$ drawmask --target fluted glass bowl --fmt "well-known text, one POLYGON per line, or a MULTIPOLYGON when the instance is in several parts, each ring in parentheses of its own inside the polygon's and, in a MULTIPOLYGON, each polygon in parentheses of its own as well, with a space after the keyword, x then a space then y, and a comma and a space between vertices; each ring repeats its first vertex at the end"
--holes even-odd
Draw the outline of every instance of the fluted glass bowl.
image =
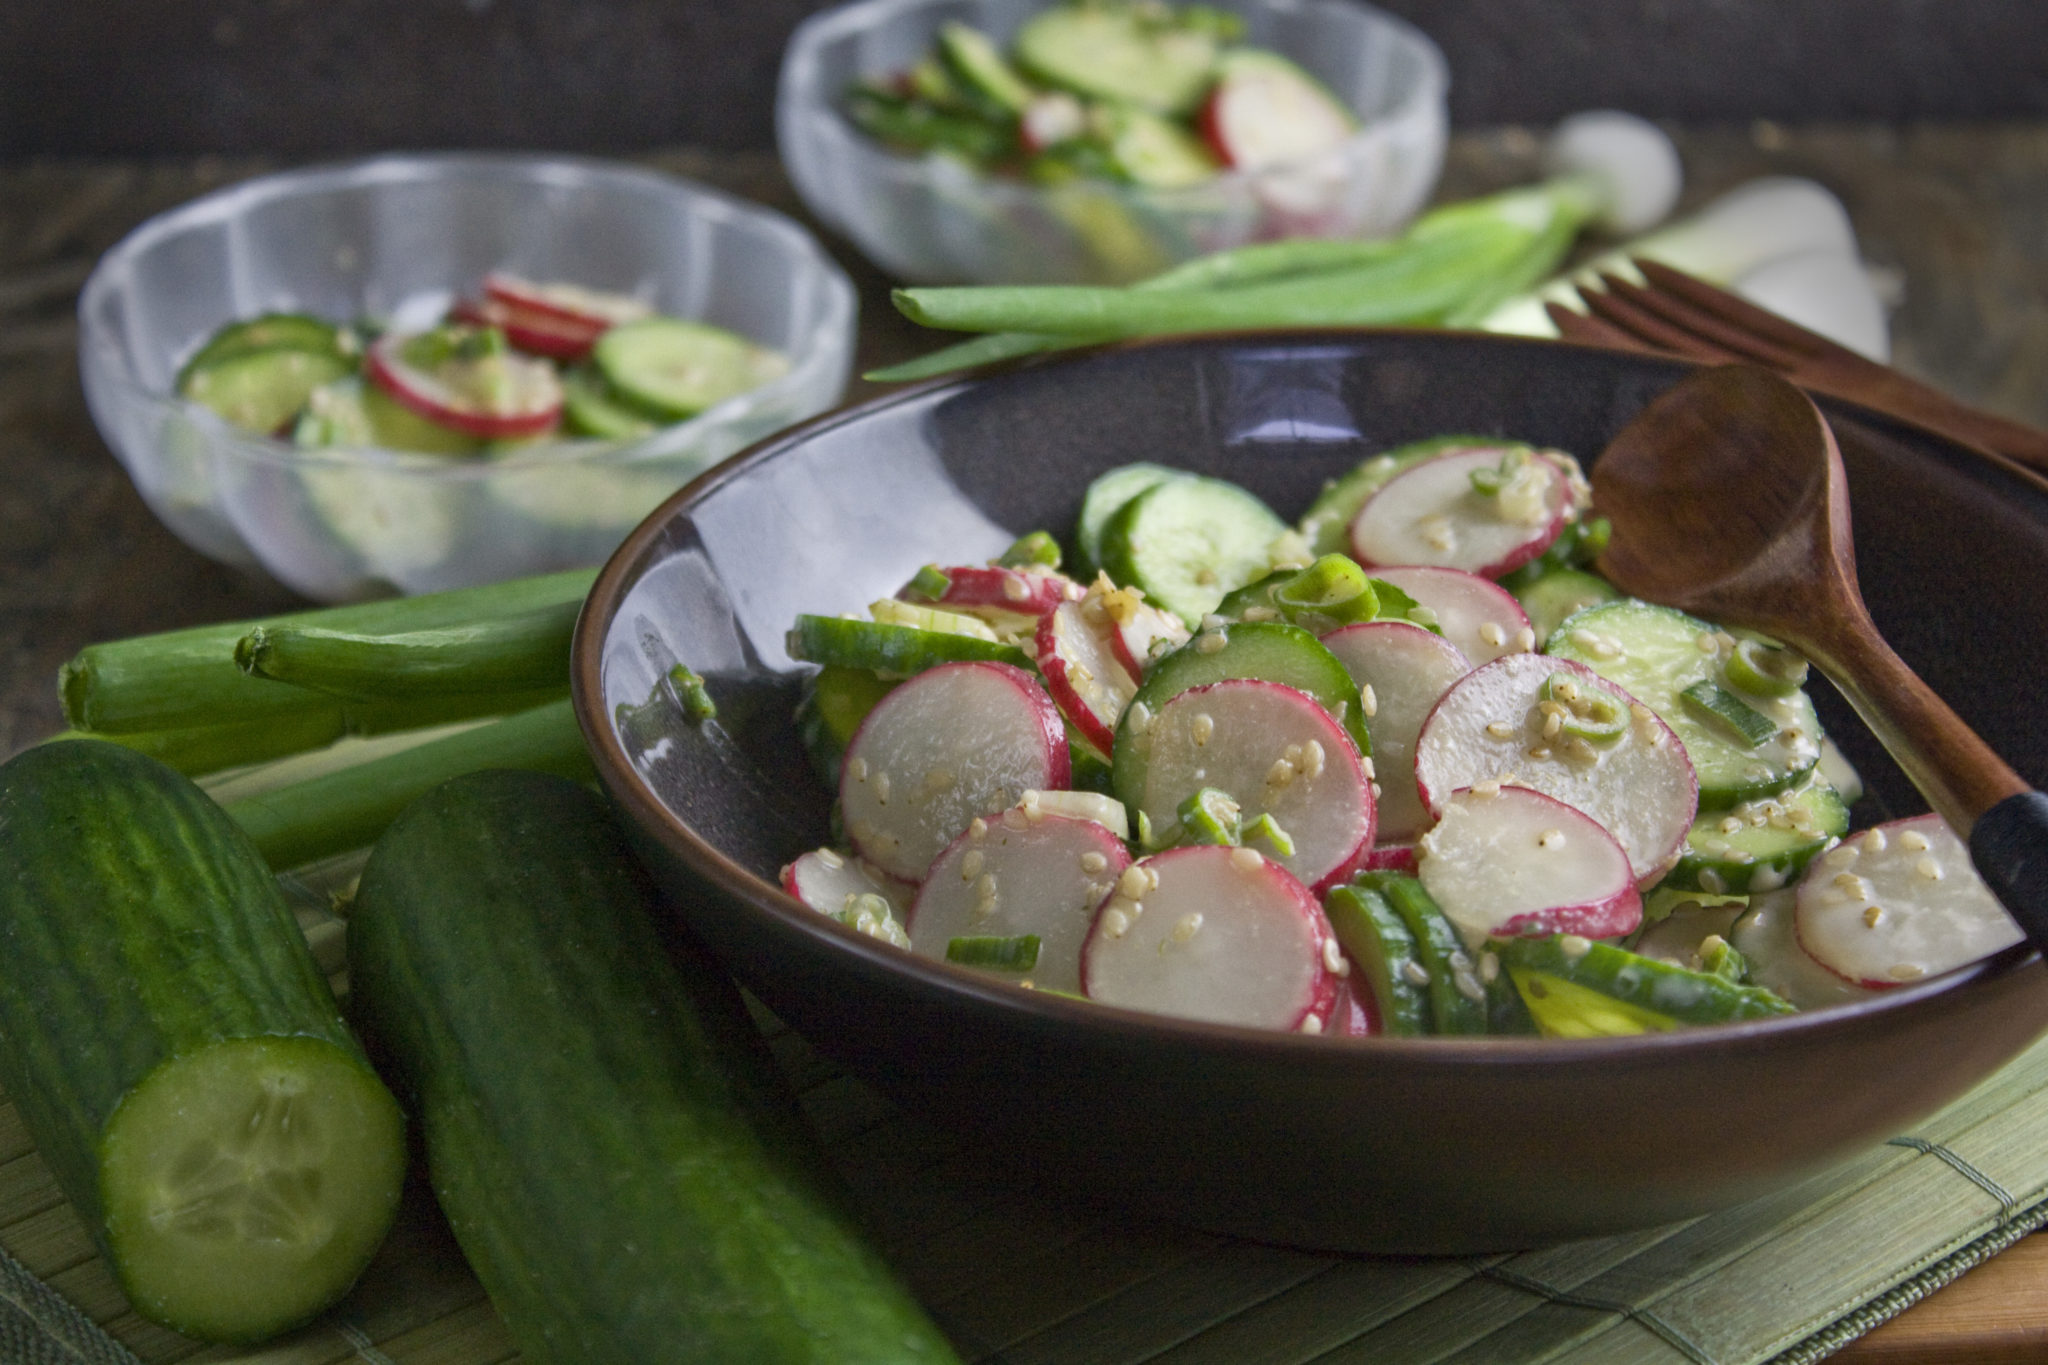
POLYGON ((777 138, 784 163, 809 209, 891 274, 915 282, 1127 282, 1198 255, 1251 242, 1291 237, 1371 237, 1396 231, 1425 203, 1441 168, 1447 136, 1447 64, 1435 44, 1411 25, 1355 0, 1216 0, 1217 6, 1244 16, 1247 43, 1281 53, 1310 71, 1358 115, 1361 127, 1339 151, 1313 161, 1256 172, 1229 171, 1189 189, 1162 190, 1090 180, 1052 187, 988 176, 947 155, 912 156, 893 151, 856 128, 841 112, 846 91, 857 79, 889 76, 913 64, 949 20, 974 24, 1002 42, 1049 0, 862 0, 809 18, 794 34, 785 53, 777 101, 777 138))
POLYGON ((220 561, 261 570, 321 601, 439 590, 600 561, 651 508, 716 460, 838 401, 851 363, 856 307, 851 283, 804 229, 780 215, 666 174, 578 158, 461 154, 393 156, 261 177, 204 197, 148 221, 106 254, 81 293, 80 371, 94 420, 155 514, 192 547, 220 561), (172 391, 179 365, 224 323, 270 311, 300 311, 335 320, 395 315, 424 324, 491 270, 637 295, 662 312, 719 324, 785 354, 790 366, 780 378, 680 423, 631 441, 566 440, 492 457, 457 458, 373 449, 300 449, 238 430, 172 391))

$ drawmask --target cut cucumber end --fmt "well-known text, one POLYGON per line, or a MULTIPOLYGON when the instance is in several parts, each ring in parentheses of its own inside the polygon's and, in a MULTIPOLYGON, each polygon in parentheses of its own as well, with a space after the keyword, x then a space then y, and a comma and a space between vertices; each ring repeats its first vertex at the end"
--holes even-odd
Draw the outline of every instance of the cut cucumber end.
POLYGON ((395 1102, 363 1060, 331 1042, 309 1036, 231 1039, 162 1062, 116 1109, 103 1132, 101 1188, 108 1250, 118 1278, 139 1312, 180 1332, 209 1341, 250 1342, 276 1334, 315 1315, 351 1287, 385 1235, 395 1214, 407 1159, 402 1118, 395 1102))

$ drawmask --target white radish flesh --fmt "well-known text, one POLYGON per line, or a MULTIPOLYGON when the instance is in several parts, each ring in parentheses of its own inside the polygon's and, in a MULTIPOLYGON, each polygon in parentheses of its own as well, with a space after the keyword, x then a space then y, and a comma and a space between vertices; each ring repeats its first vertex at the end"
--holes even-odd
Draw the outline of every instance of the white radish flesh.
POLYGON ((1492 786, 1455 792, 1444 803, 1440 822, 1418 841, 1418 876, 1467 943, 1475 947, 1489 937, 1570 934, 1599 939, 1632 932, 1641 923, 1641 902, 1627 855, 1597 821, 1556 799, 1520 786, 1492 786))
POLYGON ((1107 829, 1119 839, 1128 841, 1131 836, 1128 814, 1122 802, 1111 796, 1097 792, 1070 790, 1066 791, 1026 792, 1021 803, 1027 806, 1034 805, 1045 813, 1094 821, 1107 829))
POLYGON ((1113 750, 1116 724, 1137 690, 1137 680, 1116 656, 1112 643, 1112 627, 1106 618, 1091 621, 1078 602, 1063 602, 1039 620, 1035 643, 1037 663, 1058 709, 1092 745, 1105 754, 1113 750))
POLYGON ((1682 745, 1653 712, 1582 665, 1542 655, 1515 653, 1476 670, 1454 684, 1425 723, 1417 745, 1416 778, 1424 805, 1436 816, 1452 791, 1510 778, 1584 812, 1605 828, 1626 852, 1640 887, 1653 884, 1677 858, 1697 810, 1698 782, 1682 745), (1549 731, 1551 718, 1543 706, 1543 685, 1555 674, 1567 674, 1579 690, 1611 695, 1631 719, 1618 741, 1600 748, 1549 731))
POLYGON ((1406 841, 1415 839, 1432 821, 1416 787, 1414 760, 1417 740, 1424 721, 1450 686, 1470 671, 1470 664, 1452 643, 1420 626, 1394 621, 1375 621, 1348 626, 1321 637, 1321 643, 1341 662, 1357 684, 1372 688, 1373 704, 1365 719, 1372 746, 1373 779, 1379 784, 1375 841, 1406 841))
POLYGON ((1365 566, 1425 565, 1460 569, 1495 578, 1540 555, 1562 531, 1572 499, 1566 474, 1547 460, 1531 457, 1500 495, 1481 494, 1472 484, 1473 473, 1498 470, 1505 452, 1492 447, 1448 451, 1399 473, 1366 501, 1349 527, 1353 555, 1365 566))
POLYGON ((1400 588, 1431 613, 1443 637, 1458 649, 1473 668, 1511 653, 1533 651, 1536 642, 1529 618, 1513 595, 1490 579, 1455 569, 1420 566, 1397 566, 1375 570, 1373 575, 1400 588))
POLYGON ((1728 939, 1747 962, 1751 981, 1770 990, 1802 1010, 1871 998, 1878 992, 1854 984, 1817 963, 1799 943, 1796 928, 1796 890, 1790 889, 1750 897, 1748 909, 1736 920, 1728 939))
POLYGON ((881 871, 864 860, 826 847, 805 853, 781 870, 782 889, 811 909, 889 942, 908 947, 902 926, 916 888, 881 871))
POLYGON ((1964 844, 1937 815, 1927 815, 1876 826, 1848 839, 1809 864, 1796 890, 1796 934, 1801 947, 1824 967, 1851 982, 1869 988, 1894 987, 1951 971, 2024 941, 2024 935, 1976 873, 1964 844))
POLYGON ((1223 72, 1203 106, 1199 121, 1206 141, 1224 163, 1239 170, 1262 170, 1307 161, 1344 145, 1356 127, 1350 111, 1292 63, 1257 54, 1240 54, 1235 61, 1226 61, 1223 72))
POLYGON ((1356 750, 1339 725, 1310 696, 1283 685, 1253 679, 1229 679, 1176 694, 1153 718, 1140 806, 1154 831, 1164 833, 1177 825, 1179 805, 1204 788, 1220 788, 1239 803, 1245 825, 1266 814, 1290 836, 1295 852, 1277 860, 1296 877, 1317 889, 1355 869, 1372 842, 1375 826, 1375 801, 1356 750))
POLYGON ((1123 603, 1112 600, 1107 606, 1112 624, 1111 640, 1113 652, 1133 677, 1142 681, 1147 667, 1162 654, 1188 642, 1191 634, 1179 617, 1141 601, 1123 603))
POLYGON ((1314 894, 1277 864, 1246 848, 1198 846, 1171 850, 1133 865, 1097 914, 1082 952, 1082 992, 1107 1004, 1174 1016, 1272 1029, 1320 1032, 1328 1024, 1336 993, 1337 971, 1346 965, 1314 894))
POLYGON ((1069 751, 1059 713, 1035 680, 1021 669, 1000 663, 969 662, 943 665, 915 675, 889 692, 863 721, 848 748, 841 770, 840 799, 846 828, 857 851, 889 874, 914 882, 922 880, 932 860, 976 818, 1008 809, 1028 790, 1064 789, 1070 778, 1069 751))
POLYGON ((967 831, 935 859, 910 911, 908 925, 912 952, 943 962, 955 937, 1038 935, 1041 943, 1036 965, 1029 972, 1003 975, 1045 988, 1076 992, 1080 989, 1080 951, 1097 908, 1111 895, 1130 860, 1123 843, 1096 821, 1043 813, 1042 806, 1029 800, 967 831))

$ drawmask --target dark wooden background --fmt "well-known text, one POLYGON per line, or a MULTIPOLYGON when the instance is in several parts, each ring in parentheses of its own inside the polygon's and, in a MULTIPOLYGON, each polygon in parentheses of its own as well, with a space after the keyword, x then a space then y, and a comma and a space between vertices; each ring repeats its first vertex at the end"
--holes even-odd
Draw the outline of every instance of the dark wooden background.
MULTIPOLYGON (((265 152, 297 155, 448 145, 623 151, 681 145, 730 150, 769 147, 774 76, 788 33, 820 0, 0 0, 0 158, 49 153, 123 155, 265 152)), ((1546 122, 1575 109, 1610 106, 1693 124, 1765 119, 1901 121, 2011 119, 2048 114, 2048 5, 2042 0, 1381 0, 1382 6, 1415 22, 1444 46, 1453 71, 1452 116, 1463 127, 1546 122)))

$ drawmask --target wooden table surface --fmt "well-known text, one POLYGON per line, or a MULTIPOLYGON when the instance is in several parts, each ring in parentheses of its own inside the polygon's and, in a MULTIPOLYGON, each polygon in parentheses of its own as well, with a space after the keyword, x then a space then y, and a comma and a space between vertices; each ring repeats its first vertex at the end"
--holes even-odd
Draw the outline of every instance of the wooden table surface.
MULTIPOLYGON (((203 159, 172 162, 40 162, 0 166, 0 756, 61 728, 53 683, 58 665, 88 641, 284 609, 296 600, 280 586, 213 564, 187 549, 155 522, 96 433, 77 386, 75 294, 100 253, 146 216, 271 165, 203 159)), ((1782 128, 1761 124, 1749 129, 1680 132, 1692 204, 1755 174, 1800 174, 1822 180, 1845 200, 1869 260, 1892 295, 1896 363, 1961 398, 2048 427, 2048 126, 1782 128)), ((2048 1239, 2031 1237, 1833 1357, 1860 1365, 1998 1365, 2048 1359, 2048 1239)), ((1441 193, 1460 197, 1528 177, 1536 139, 1516 129, 1456 137, 1441 193)), ((861 368, 916 354, 930 342, 886 306, 887 281, 840 242, 829 242, 862 292, 861 368)), ((676 152, 646 159, 802 216, 772 156, 676 152)))

